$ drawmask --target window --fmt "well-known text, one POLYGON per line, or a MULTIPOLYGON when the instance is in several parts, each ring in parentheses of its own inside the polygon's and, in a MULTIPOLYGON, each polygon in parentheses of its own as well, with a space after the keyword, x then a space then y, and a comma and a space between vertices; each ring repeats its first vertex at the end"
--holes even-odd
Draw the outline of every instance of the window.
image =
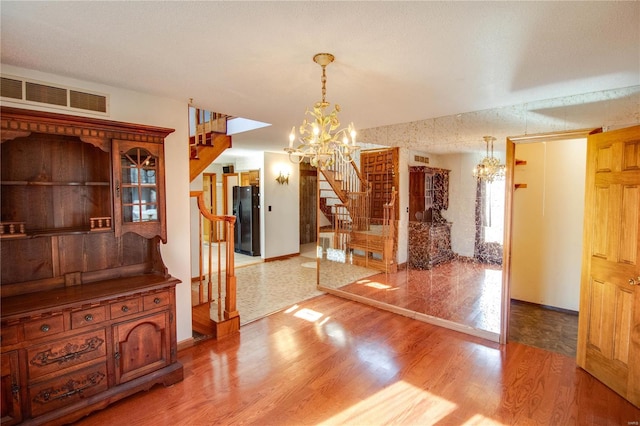
POLYGON ((499 181, 485 182, 483 206, 485 210, 483 217, 483 228, 484 242, 487 243, 493 242, 503 244, 504 214, 504 205, 505 183, 504 179, 499 181))

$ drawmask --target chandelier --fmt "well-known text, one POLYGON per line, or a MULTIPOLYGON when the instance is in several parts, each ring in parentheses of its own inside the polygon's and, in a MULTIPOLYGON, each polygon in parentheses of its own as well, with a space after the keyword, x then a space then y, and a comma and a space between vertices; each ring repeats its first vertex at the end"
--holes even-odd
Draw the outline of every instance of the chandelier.
POLYGON ((492 182, 495 180, 500 180, 505 178, 505 165, 500 163, 499 159, 494 157, 493 152, 493 143, 497 138, 490 136, 484 136, 483 138, 486 144, 486 156, 473 168, 473 176, 483 181, 492 182))
POLYGON ((327 53, 318 53, 312 59, 322 67, 322 100, 314 104, 312 109, 307 109, 305 115, 309 115, 309 118, 305 118, 299 128, 297 136, 294 125, 289 136, 289 145, 285 150, 289 155, 290 162, 301 163, 306 157, 313 166, 323 169, 334 164, 336 158, 346 162, 351 161, 351 153, 360 149, 356 144, 356 132, 352 122, 346 127, 340 129, 340 122, 338 118, 340 107, 337 103, 329 114, 330 103, 326 101, 326 66, 334 61, 334 55, 327 53))

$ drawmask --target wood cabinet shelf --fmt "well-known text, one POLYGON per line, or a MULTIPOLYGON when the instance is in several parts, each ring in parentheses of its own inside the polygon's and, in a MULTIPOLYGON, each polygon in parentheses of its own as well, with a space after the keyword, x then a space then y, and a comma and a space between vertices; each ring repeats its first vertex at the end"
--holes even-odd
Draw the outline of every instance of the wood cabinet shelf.
POLYGON ((10 186, 104 186, 109 187, 111 182, 71 182, 53 181, 55 182, 47 181, 2 181, 0 184, 10 186))
POLYGON ((183 379, 182 366, 177 361, 175 287, 180 282, 169 274, 161 256, 160 243, 166 240, 164 166, 164 138, 174 130, 170 129, 12 108, 2 107, 0 155, 0 268, 1 372, 1 426, 17 424, 67 424, 138 391, 146 390, 157 383, 169 385, 183 379))
MULTIPOLYGON (((82 227, 80 228, 64 228, 48 229, 28 231, 26 233, 26 238, 33 237, 41 237, 61 235, 71 235, 86 234, 96 232, 88 227, 82 227)), ((100 231, 107 232, 112 230, 109 228, 100 231)))

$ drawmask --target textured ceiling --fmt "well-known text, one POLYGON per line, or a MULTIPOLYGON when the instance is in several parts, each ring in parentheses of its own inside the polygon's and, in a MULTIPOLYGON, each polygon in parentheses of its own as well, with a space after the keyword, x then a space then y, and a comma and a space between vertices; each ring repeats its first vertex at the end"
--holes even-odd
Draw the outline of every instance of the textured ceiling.
POLYGON ((305 108, 320 99, 320 67, 311 61, 316 52, 331 52, 337 60, 327 68, 327 100, 342 105, 341 117, 362 129, 640 84, 640 2, 192 2, 17 2, 1 1, 1 59, 3 63, 188 101, 207 109, 273 124, 267 128, 234 136, 234 148, 280 150, 287 142, 288 130, 302 121, 305 108))

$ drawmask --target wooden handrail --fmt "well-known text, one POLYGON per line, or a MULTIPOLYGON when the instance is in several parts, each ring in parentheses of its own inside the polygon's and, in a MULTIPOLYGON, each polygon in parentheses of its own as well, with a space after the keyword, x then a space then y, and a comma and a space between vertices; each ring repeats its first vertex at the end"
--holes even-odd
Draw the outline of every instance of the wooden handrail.
POLYGON ((224 226, 224 233, 218 231, 217 235, 226 235, 225 260, 225 276, 224 311, 222 308, 222 301, 223 297, 222 290, 221 253, 220 244, 218 244, 217 286, 218 302, 218 320, 227 320, 239 316, 236 303, 236 281, 234 265, 234 241, 233 239, 236 217, 228 215, 212 215, 205 204, 203 191, 191 191, 190 196, 196 198, 199 211, 204 220, 208 220, 211 223, 209 235, 207 236, 209 245, 208 268, 207 274, 208 282, 207 300, 204 299, 204 285, 203 280, 204 274, 202 249, 203 243, 202 221, 200 221, 199 232, 199 303, 211 302, 213 293, 212 274, 212 254, 211 245, 214 226, 224 226))

